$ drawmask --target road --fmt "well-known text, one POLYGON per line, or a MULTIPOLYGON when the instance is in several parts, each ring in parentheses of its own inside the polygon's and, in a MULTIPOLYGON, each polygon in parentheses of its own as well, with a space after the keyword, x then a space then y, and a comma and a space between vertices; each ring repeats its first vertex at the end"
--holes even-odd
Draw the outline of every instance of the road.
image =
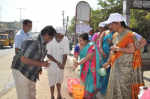
POLYGON ((10 47, 11 46, 4 46, 2 50, 2 48, 0 48, 0 57, 2 57, 4 55, 8 54, 15 53, 15 49, 10 47))

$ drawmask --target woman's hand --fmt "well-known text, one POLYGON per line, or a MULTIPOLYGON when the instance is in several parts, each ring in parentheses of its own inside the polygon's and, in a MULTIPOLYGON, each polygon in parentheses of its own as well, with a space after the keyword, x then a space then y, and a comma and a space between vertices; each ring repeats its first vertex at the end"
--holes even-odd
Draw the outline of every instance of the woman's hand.
POLYGON ((103 58, 106 58, 107 56, 103 51, 102 54, 103 58))
POLYGON ((101 66, 107 70, 109 65, 107 62, 105 63, 101 66))
POLYGON ((118 48, 120 48, 115 45, 114 45, 110 47, 111 51, 117 51, 118 48))
POLYGON ((75 57, 73 60, 73 67, 74 69, 78 67, 78 62, 75 57))

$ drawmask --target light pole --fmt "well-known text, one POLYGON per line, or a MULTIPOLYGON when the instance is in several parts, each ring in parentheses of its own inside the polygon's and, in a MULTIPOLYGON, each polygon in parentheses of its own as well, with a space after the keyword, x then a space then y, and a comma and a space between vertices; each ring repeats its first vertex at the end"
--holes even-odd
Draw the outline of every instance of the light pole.
POLYGON ((21 9, 26 9, 24 8, 18 8, 16 9, 20 9, 20 30, 21 28, 21 9))
POLYGON ((37 22, 39 21, 34 21, 36 24, 35 33, 37 29, 37 22))
POLYGON ((67 16, 67 20, 66 27, 66 34, 65 37, 67 34, 67 29, 69 16, 67 16))

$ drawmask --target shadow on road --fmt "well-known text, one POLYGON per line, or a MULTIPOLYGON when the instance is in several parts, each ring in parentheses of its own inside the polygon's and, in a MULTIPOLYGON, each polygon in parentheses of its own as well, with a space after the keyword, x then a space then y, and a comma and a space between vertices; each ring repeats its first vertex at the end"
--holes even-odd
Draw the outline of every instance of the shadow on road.
POLYGON ((150 78, 143 76, 143 80, 144 79, 150 82, 150 78))
POLYGON ((0 46, 0 50, 11 49, 13 49, 9 46, 4 46, 2 49, 0 46))

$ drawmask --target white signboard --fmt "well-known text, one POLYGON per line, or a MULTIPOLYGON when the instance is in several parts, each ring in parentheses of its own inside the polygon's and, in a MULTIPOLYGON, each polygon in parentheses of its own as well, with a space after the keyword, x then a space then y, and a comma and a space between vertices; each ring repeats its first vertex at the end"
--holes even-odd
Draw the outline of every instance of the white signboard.
POLYGON ((90 28, 89 24, 83 23, 77 23, 76 26, 76 33, 89 33, 90 28))
POLYGON ((148 8, 150 8, 150 1, 143 1, 143 7, 148 8))
POLYGON ((90 21, 90 7, 88 3, 82 1, 78 3, 76 7, 76 20, 79 21, 90 21))
POLYGON ((150 0, 131 0, 131 8, 136 9, 150 9, 150 0))
POLYGON ((133 5, 133 6, 138 8, 142 8, 142 1, 138 0, 134 0, 133 5))

